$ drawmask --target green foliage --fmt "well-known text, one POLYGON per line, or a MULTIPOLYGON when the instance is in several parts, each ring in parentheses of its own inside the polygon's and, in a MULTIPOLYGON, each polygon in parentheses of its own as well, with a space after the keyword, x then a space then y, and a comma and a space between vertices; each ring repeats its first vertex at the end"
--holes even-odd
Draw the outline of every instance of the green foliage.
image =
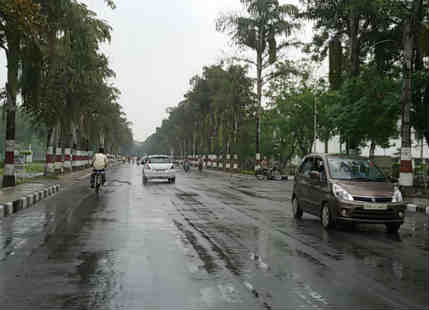
MULTIPOLYGON (((22 92, 24 101, 23 106, 25 112, 30 116, 33 124, 43 124, 47 129, 45 138, 52 132, 53 128, 57 128, 61 131, 56 143, 66 145, 77 144, 81 148, 100 145, 103 136, 106 150, 110 153, 132 148, 133 140, 130 125, 118 103, 120 91, 109 83, 109 79, 114 78, 115 74, 109 65, 107 57, 100 53, 100 44, 110 41, 111 27, 105 22, 97 18, 97 15, 80 2, 67 0, 51 1, 39 0, 41 12, 49 22, 40 34, 42 39, 40 44, 29 44, 24 47, 23 54, 22 92), (51 35, 62 32, 62 36, 51 35)), ((115 2, 107 0, 106 4, 113 8, 115 2)))
POLYGON ((413 79, 413 104, 410 116, 411 120, 411 124, 416 131, 419 136, 425 137, 427 143, 429 143, 429 88, 428 71, 421 71, 414 74, 413 79))
POLYGON ((390 139, 397 136, 397 123, 400 111, 399 94, 399 83, 384 75, 380 75, 376 69, 372 67, 368 67, 364 69, 359 77, 347 79, 337 94, 337 98, 330 106, 328 113, 338 131, 340 132, 343 139, 348 142, 351 149, 356 148, 368 141, 373 142, 377 145, 387 146, 390 139))
POLYGON ((172 149, 176 155, 183 155, 195 153, 215 154, 238 153, 243 154, 248 151, 251 138, 256 129, 251 127, 249 120, 253 118, 254 99, 251 91, 252 85, 251 79, 247 77, 247 67, 232 65, 227 67, 223 64, 204 67, 202 76, 194 76, 190 82, 190 90, 184 95, 185 99, 176 106, 168 109, 169 116, 143 144, 140 149, 140 153, 169 153, 172 149))

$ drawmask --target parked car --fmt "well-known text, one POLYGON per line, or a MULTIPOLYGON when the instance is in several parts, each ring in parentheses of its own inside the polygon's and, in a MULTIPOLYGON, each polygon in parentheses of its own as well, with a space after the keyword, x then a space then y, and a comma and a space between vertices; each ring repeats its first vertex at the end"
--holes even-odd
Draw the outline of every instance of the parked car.
POLYGON ((385 224, 388 232, 397 232, 404 221, 406 205, 400 191, 396 185, 392 183, 374 163, 369 158, 340 155, 318 154, 309 154, 303 160, 295 176, 292 198, 292 206, 294 218, 301 218, 304 211, 322 218, 321 222, 324 228, 334 227, 339 222, 355 224, 360 223, 385 224))
POLYGON ((143 184, 147 184, 148 180, 155 179, 166 179, 170 183, 174 183, 176 178, 175 173, 174 165, 171 159, 166 155, 150 155, 144 159, 143 170, 143 184))

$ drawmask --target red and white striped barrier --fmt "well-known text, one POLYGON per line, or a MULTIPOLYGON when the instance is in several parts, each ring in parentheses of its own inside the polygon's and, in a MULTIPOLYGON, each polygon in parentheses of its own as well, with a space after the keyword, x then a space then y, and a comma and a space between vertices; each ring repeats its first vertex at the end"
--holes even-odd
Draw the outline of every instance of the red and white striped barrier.
POLYGON ((221 155, 219 156, 218 165, 219 169, 223 169, 224 165, 223 159, 223 155, 221 155))
POLYGON ((62 174, 63 172, 63 159, 62 148, 58 147, 56 148, 55 159, 55 173, 58 174, 62 174))
POLYGON ((49 174, 54 174, 55 172, 55 159, 53 153, 53 146, 48 146, 46 154, 46 172, 49 174))
POLYGON ((231 158, 230 154, 227 154, 226 157, 226 166, 225 166, 227 170, 230 170, 231 168, 231 158))
POLYGON ((65 172, 70 172, 72 169, 72 159, 71 155, 72 153, 71 148, 65 148, 64 151, 64 160, 63 167, 65 172))
POLYGON ((78 161, 79 151, 73 149, 72 152, 72 170, 74 170, 78 169, 79 165, 78 166, 78 161))
POLYGON ((234 170, 238 170, 239 166, 238 168, 238 155, 236 154, 234 154, 233 168, 234 170))

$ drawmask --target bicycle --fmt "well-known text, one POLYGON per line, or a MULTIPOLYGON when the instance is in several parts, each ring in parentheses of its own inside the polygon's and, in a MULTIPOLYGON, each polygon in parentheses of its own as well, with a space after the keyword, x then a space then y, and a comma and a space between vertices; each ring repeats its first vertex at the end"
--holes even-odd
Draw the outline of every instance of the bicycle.
POLYGON ((270 180, 281 180, 282 177, 279 170, 275 167, 271 168, 260 168, 255 171, 255 177, 259 180, 265 180, 263 179, 270 180))
POLYGON ((95 173, 95 178, 94 183, 95 193, 98 195, 100 191, 102 186, 103 186, 103 177, 104 171, 97 170, 95 173))

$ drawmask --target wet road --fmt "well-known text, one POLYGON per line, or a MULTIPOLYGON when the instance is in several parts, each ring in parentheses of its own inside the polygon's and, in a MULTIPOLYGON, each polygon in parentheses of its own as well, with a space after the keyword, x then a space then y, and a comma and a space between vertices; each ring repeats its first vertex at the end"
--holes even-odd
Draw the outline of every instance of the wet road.
POLYGON ((327 232, 322 229, 318 218, 305 214, 301 221, 294 220, 291 211, 290 197, 292 188, 292 181, 258 181, 254 178, 209 172, 178 173, 176 184, 156 182, 143 186, 140 168, 125 165, 110 171, 108 183, 102 195, 98 198, 81 182, 32 208, 0 221, 0 308, 11 309, 180 309, 287 309, 305 308, 318 309, 346 309, 353 307, 360 309, 424 309, 428 307, 428 219, 423 214, 410 213, 398 236, 386 234, 383 226, 359 226, 354 230, 343 228, 327 232))

